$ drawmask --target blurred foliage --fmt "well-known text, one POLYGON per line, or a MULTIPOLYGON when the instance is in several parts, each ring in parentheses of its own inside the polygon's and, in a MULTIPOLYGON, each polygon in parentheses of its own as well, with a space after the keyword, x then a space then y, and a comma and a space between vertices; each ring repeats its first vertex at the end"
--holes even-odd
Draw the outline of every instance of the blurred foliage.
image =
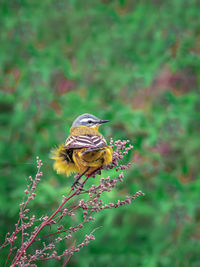
MULTIPOLYGON (((93 228, 103 225, 95 232, 96 240, 71 259, 70 266, 118 266, 179 267, 200 267, 200 200, 199 196, 200 186, 199 172, 200 140, 200 25, 198 0, 154 0, 148 1, 120 0, 88 0, 84 1, 72 0, 19 0, 5 1, 1 0, 0 19, 1 26, 0 47, 0 114, 1 126, 0 161, 1 167, 0 192, 0 211, 1 243, 6 232, 12 231, 17 219, 18 209, 17 203, 22 199, 28 176, 34 174, 35 168, 34 158, 38 155, 44 160, 44 177, 32 210, 38 215, 52 210, 61 200, 61 195, 66 193, 73 180, 55 174, 48 154, 52 147, 63 142, 68 134, 70 126, 75 117, 84 112, 89 112, 103 119, 109 119, 111 123, 102 127, 101 131, 107 138, 122 139, 130 139, 135 149, 126 159, 133 162, 131 170, 127 172, 124 185, 111 196, 107 195, 107 200, 122 198, 140 189, 146 193, 144 198, 127 207, 98 214, 96 221, 85 230, 88 234, 93 228)), ((58 266, 57 262, 49 261, 49 266, 58 266)), ((82 233, 77 233, 77 238, 81 238, 82 233)))

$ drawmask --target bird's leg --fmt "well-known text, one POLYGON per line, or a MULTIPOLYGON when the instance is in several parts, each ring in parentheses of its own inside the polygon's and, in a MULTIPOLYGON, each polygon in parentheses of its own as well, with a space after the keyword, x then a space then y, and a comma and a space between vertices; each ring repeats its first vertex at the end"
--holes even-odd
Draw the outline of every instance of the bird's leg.
POLYGON ((80 184, 79 182, 80 178, 86 173, 87 173, 90 168, 89 166, 80 176, 76 179, 72 185, 72 189, 74 189, 74 186, 76 189, 77 185, 79 186, 82 186, 81 182, 80 184))

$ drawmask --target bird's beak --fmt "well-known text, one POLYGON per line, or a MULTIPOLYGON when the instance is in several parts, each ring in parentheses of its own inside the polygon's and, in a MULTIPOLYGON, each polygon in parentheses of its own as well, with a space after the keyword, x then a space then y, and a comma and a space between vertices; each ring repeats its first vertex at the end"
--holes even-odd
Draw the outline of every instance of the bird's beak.
POLYGON ((102 124, 110 121, 108 120, 101 120, 97 123, 102 124))

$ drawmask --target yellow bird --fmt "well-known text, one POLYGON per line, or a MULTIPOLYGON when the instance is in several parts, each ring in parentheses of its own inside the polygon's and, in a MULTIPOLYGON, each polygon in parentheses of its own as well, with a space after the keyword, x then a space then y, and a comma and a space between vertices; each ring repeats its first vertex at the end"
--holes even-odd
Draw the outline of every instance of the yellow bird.
POLYGON ((112 161, 112 157, 113 151, 111 147, 107 143, 104 137, 100 134, 98 130, 100 125, 104 123, 108 122, 108 120, 102 120, 93 115, 87 113, 81 115, 75 119, 70 130, 70 136, 66 139, 65 144, 61 144, 57 149, 52 150, 51 159, 55 160, 54 164, 54 168, 58 174, 64 174, 67 176, 69 176, 71 172, 76 172, 80 173, 80 175, 73 184, 73 186, 80 183, 77 181, 84 175, 88 175, 100 168, 107 165, 112 161))

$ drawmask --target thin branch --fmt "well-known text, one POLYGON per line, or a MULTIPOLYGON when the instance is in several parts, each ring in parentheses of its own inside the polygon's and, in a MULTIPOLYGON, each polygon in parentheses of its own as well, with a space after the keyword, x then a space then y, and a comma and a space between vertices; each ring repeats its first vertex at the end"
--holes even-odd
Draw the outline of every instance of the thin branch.
MULTIPOLYGON (((39 228, 35 233, 30 241, 25 248, 22 249, 18 256, 14 258, 13 265, 11 266, 15 267, 18 261, 24 253, 32 244, 36 239, 37 236, 40 232, 53 218, 62 208, 65 204, 68 201, 73 197, 79 192, 79 189, 78 189, 70 196, 65 198, 65 199, 62 203, 57 209, 48 219, 49 220, 44 221, 39 228)), ((90 177, 96 172, 96 171, 87 176, 87 177, 82 184, 83 186, 89 178, 90 177)), ((71 189, 70 193, 72 191, 71 189)), ((69 195, 68 193, 67 197, 69 195)))

